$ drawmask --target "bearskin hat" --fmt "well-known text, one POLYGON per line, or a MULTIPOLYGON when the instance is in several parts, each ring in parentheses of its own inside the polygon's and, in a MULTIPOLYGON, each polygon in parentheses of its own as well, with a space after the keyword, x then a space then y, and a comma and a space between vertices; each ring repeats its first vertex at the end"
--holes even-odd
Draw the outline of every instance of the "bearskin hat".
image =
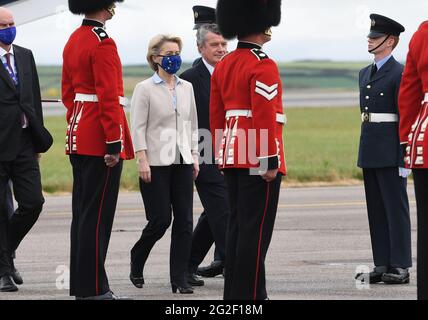
POLYGON ((74 14, 89 14, 94 13, 103 9, 110 7, 113 3, 118 2, 122 2, 125 0, 69 0, 68 2, 69 6, 69 10, 74 14))
POLYGON ((270 27, 279 25, 281 20, 281 0, 218 0, 216 12, 218 25, 223 36, 227 39, 232 39, 236 37, 241 37, 262 32, 270 28, 270 27))

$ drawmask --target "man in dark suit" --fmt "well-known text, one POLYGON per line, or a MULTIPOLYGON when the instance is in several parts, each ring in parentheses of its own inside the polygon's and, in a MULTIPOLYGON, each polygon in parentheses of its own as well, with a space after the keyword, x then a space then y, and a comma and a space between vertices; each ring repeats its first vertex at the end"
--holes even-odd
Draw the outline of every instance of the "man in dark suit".
POLYGON ((213 24, 215 20, 215 10, 207 7, 198 6, 194 7, 198 49, 202 57, 192 68, 184 72, 180 77, 193 84, 198 114, 201 151, 200 172, 195 184, 204 209, 193 234, 191 255, 189 263, 189 270, 188 283, 194 286, 200 286, 205 283, 196 277, 196 274, 207 277, 214 277, 223 273, 225 254, 225 247, 227 223, 230 211, 228 202, 227 193, 224 177, 214 163, 212 152, 211 136, 209 132, 210 125, 209 118, 209 111, 211 80, 211 76, 215 66, 227 52, 227 43, 219 32, 217 25, 213 24), (209 266, 198 268, 214 242, 216 246, 215 260, 209 266))
POLYGON ((12 44, 16 35, 16 30, 12 13, 8 10, 0 7, 0 57, 1 61, 0 70, 0 129, 0 199, 6 199, 9 179, 13 182, 14 195, 19 207, 10 220, 4 202, 1 206, 0 221, 0 292, 10 292, 19 290, 11 278, 14 270, 12 254, 36 222, 42 210, 44 199, 42 194, 41 179, 39 167, 39 154, 48 150, 52 143, 52 137, 43 126, 43 117, 38 76, 32 51, 12 44))
POLYGON ((371 31, 368 37, 369 52, 375 56, 376 62, 360 71, 360 101, 362 116, 362 124, 358 164, 363 170, 365 188, 372 247, 375 269, 369 274, 357 274, 357 279, 373 283, 384 282, 390 284, 401 284, 409 282, 409 269, 412 265, 411 252, 411 229, 407 191, 407 178, 409 171, 404 169, 404 154, 399 141, 398 123, 399 119, 398 106, 398 95, 403 69, 403 65, 397 62, 392 56, 392 52, 399 42, 399 35, 406 30, 402 25, 384 16, 374 14, 370 16, 372 23, 371 31))

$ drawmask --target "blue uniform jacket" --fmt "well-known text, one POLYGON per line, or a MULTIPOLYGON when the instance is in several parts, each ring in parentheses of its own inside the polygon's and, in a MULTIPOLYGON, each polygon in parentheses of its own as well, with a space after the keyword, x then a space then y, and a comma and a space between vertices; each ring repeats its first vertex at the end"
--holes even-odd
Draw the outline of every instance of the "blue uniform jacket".
MULTIPOLYGON (((361 70, 359 76, 360 98, 360 105, 361 113, 365 112, 372 113, 387 113, 398 114, 398 95, 404 66, 391 57, 370 80, 372 64, 361 70)), ((395 123, 379 123, 363 122, 361 128, 361 132, 358 162, 359 168, 373 168, 404 167, 404 157, 399 140, 399 122, 395 123)))

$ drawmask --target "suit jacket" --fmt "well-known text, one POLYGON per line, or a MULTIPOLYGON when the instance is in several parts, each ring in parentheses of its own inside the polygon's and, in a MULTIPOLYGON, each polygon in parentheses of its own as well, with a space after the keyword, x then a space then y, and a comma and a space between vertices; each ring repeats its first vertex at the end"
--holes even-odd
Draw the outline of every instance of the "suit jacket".
POLYGON ((18 89, 14 84, 3 64, 0 65, 0 161, 11 161, 15 159, 19 152, 22 127, 22 112, 24 112, 29 122, 29 128, 35 152, 38 153, 46 152, 52 144, 52 137, 43 125, 43 116, 40 89, 38 76, 34 58, 30 50, 15 45, 13 46, 19 82, 18 89))
POLYGON ((193 164, 193 159, 192 154, 198 154, 198 127, 197 112, 192 84, 184 80, 177 84, 176 90, 177 96, 177 110, 174 109, 172 97, 167 87, 162 84, 156 84, 152 77, 136 85, 132 99, 131 106, 131 133, 135 152, 146 151, 150 166, 168 166, 175 163, 177 148, 186 164, 193 164))
POLYGON ((205 129, 210 130, 209 113, 210 96, 211 86, 211 75, 208 70, 204 63, 200 61, 193 67, 185 71, 180 77, 181 78, 192 83, 194 90, 196 104, 198 116, 198 121, 199 129, 205 129))
MULTIPOLYGON (((385 113, 398 114, 398 95, 404 66, 391 57, 379 71, 370 79, 372 65, 370 65, 360 71, 359 79, 360 93, 360 105, 361 113, 385 113)), ((380 123, 362 122, 358 162, 359 168, 380 168, 404 166, 404 157, 399 140, 399 123, 380 123)))
POLYGON ((197 110, 199 130, 206 130, 205 133, 209 133, 209 135, 203 134, 203 132, 199 131, 199 142, 201 159, 200 172, 198 178, 199 184, 204 183, 224 183, 224 178, 221 174, 215 162, 212 144, 212 138, 209 142, 204 139, 211 138, 209 112, 211 85, 211 74, 203 62, 201 57, 194 61, 193 67, 192 67, 181 74, 181 78, 188 81, 193 85, 197 110), (208 151, 211 156, 211 160, 207 152, 208 151))

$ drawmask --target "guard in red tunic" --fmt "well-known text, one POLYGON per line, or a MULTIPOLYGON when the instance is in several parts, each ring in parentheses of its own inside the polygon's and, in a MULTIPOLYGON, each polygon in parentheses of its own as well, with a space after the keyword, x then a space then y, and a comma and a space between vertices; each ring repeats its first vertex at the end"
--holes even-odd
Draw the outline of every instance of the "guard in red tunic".
POLYGON ((282 101, 282 85, 277 65, 262 50, 262 45, 271 40, 270 27, 279 25, 281 17, 281 0, 219 0, 217 7, 217 18, 220 29, 225 38, 230 39, 237 37, 239 41, 237 49, 228 55, 217 65, 212 78, 210 113, 211 130, 215 141, 216 160, 225 174, 228 187, 231 206, 226 253, 224 299, 229 300, 263 300, 267 299, 264 263, 273 232, 282 177, 286 174, 283 145, 283 129, 285 122, 282 101))
POLYGON ((112 300, 117 298, 110 290, 104 265, 115 213, 123 164, 123 160, 132 159, 134 154, 125 112, 123 108, 126 104, 123 90, 122 67, 115 43, 108 35, 104 28, 105 22, 114 16, 115 0, 69 0, 70 11, 75 14, 86 14, 82 26, 73 33, 65 47, 63 57, 62 97, 67 110, 67 120, 68 124, 65 148, 73 169, 73 217, 71 233, 70 294, 78 299, 112 300))
POLYGON ((417 221, 418 225, 417 254, 417 285, 418 299, 423 300, 428 300, 428 129, 428 27, 428 21, 425 21, 420 27, 411 40, 405 69, 401 84, 399 96, 400 130, 400 140, 406 152, 405 162, 407 166, 413 170, 414 181, 417 204, 417 221))

